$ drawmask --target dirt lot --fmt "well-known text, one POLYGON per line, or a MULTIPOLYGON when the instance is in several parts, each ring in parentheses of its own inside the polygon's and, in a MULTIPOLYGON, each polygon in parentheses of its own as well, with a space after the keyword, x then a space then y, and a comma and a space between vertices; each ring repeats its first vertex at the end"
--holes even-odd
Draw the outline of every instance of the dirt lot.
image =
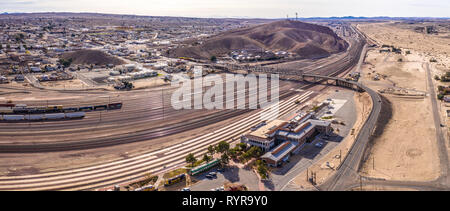
POLYGON ((45 87, 60 89, 79 89, 86 88, 89 86, 82 81, 78 79, 73 79, 71 80, 52 81, 42 82, 40 82, 41 85, 45 87))
MULTIPOLYGON (((438 151, 436 143, 435 126, 433 121, 431 101, 429 94, 425 97, 413 97, 383 94, 392 104, 392 117, 387 123, 381 135, 375 138, 369 157, 361 170, 362 175, 370 177, 383 178, 389 180, 426 181, 436 179, 439 175, 439 164, 438 151)), ((379 53, 380 47, 370 51, 362 68, 363 74, 362 83, 376 90, 389 87, 394 87, 402 90, 428 92, 427 75, 423 66, 431 58, 437 58, 440 64, 448 64, 448 55, 443 51, 450 52, 450 46, 440 38, 418 33, 405 28, 397 29, 393 24, 369 24, 358 27, 371 38, 375 39, 380 44, 392 45, 402 48, 403 54, 387 53, 379 53), (376 81, 372 79, 376 73, 385 76, 376 81), (411 54, 406 55, 405 50, 410 50, 411 54)))

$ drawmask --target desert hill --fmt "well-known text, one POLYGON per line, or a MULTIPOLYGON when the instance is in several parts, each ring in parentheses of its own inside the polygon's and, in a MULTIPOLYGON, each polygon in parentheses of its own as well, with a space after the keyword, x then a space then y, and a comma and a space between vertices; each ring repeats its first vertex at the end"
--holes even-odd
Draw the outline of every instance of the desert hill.
POLYGON ((65 53, 61 57, 65 59, 69 59, 71 58, 73 62, 71 63, 76 64, 86 64, 103 65, 112 64, 117 65, 124 64, 125 62, 118 58, 109 55, 101 51, 97 50, 79 50, 77 51, 65 53))
POLYGON ((276 51, 285 51, 294 53, 303 58, 312 58, 323 57, 346 50, 349 45, 339 37, 328 27, 296 21, 283 20, 261 25, 254 26, 249 28, 233 30, 219 34, 203 41, 201 45, 196 45, 174 49, 168 52, 166 56, 173 57, 188 57, 204 59, 208 58, 213 55, 219 56, 229 53, 234 50, 247 49, 262 49, 276 51))

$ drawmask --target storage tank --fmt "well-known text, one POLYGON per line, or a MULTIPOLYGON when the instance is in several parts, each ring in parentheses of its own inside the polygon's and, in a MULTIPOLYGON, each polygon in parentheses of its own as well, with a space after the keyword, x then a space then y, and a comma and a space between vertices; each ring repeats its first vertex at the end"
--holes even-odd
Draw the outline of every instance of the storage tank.
POLYGON ((76 118, 81 118, 85 117, 85 112, 75 112, 73 113, 66 113, 65 116, 67 118, 73 119, 76 118))
POLYGON ((3 115, 3 120, 8 121, 19 121, 24 120, 24 115, 3 115))
POLYGON ((45 118, 48 120, 52 120, 63 119, 65 118, 65 114, 63 113, 56 113, 54 114, 45 114, 45 118))
POLYGON ((31 115, 24 115, 24 119, 27 120, 33 121, 44 120, 45 118, 44 114, 35 114, 31 115))

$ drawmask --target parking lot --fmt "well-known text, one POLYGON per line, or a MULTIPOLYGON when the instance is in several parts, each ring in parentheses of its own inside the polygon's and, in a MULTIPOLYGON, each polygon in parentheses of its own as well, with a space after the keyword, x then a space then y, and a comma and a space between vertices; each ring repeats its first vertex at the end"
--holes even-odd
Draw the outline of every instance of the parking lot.
POLYGON ((193 191, 206 191, 222 187, 226 182, 233 183, 238 183, 243 184, 247 186, 248 190, 253 191, 259 191, 258 184, 258 178, 254 172, 250 169, 242 169, 233 166, 225 168, 223 172, 218 172, 216 167, 199 175, 192 177, 193 180, 199 181, 189 188, 193 191), (205 176, 211 172, 217 172, 217 176, 210 179, 205 176))

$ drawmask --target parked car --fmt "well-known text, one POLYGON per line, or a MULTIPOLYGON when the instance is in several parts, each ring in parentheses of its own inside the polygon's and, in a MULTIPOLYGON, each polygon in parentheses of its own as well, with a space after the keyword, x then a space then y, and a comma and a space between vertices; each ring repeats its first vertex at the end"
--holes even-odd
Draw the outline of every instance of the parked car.
POLYGON ((323 142, 318 142, 320 143, 316 143, 315 146, 315 147, 320 148, 322 148, 324 144, 323 142))
POLYGON ((215 172, 211 172, 209 173, 205 176, 206 178, 211 179, 217 177, 217 173, 215 172))
POLYGON ((180 191, 191 191, 191 189, 189 188, 184 188, 180 191))

